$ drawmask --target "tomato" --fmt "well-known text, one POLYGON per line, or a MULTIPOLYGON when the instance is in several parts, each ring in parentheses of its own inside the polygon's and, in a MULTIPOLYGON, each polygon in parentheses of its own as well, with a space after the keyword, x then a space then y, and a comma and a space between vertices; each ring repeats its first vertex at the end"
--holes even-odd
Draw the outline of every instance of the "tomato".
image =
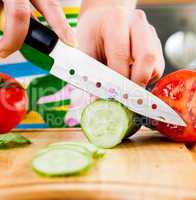
POLYGON ((24 88, 15 80, 6 74, 0 73, 0 133, 6 133, 17 126, 23 118, 27 110, 28 104, 28 100, 26 92, 24 88))
POLYGON ((187 125, 186 127, 177 126, 160 122, 155 123, 155 128, 168 137, 175 141, 184 142, 196 142, 196 71, 190 70, 179 70, 168 75, 164 77, 157 83, 152 91, 153 93, 173 108, 183 119, 187 125))

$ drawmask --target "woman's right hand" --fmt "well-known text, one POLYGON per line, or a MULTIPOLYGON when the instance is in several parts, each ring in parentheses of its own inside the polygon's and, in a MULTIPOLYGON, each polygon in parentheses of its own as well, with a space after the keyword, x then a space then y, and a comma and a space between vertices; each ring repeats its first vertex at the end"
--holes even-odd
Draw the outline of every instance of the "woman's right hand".
POLYGON ((72 46, 76 45, 75 44, 74 35, 72 30, 67 23, 65 18, 64 13, 58 0, 4 0, 0 0, 0 4, 1 10, 4 9, 5 15, 5 19, 4 34, 0 41, 0 58, 4 58, 8 56, 14 52, 20 49, 23 43, 28 32, 31 14, 31 2, 34 7, 42 13, 46 19, 48 23, 53 29, 62 41, 72 46))

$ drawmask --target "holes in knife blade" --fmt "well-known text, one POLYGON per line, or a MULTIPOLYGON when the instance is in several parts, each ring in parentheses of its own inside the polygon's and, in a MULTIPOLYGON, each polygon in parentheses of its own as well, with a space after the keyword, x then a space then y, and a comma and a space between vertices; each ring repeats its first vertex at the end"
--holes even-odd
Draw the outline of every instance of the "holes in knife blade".
POLYGON ((87 82, 88 81, 88 77, 87 76, 83 76, 82 78, 84 82, 87 82))
POLYGON ((129 96, 126 92, 124 95, 123 93, 123 98, 126 99, 130 98, 129 97, 129 96))
POLYGON ((101 82, 97 82, 96 85, 97 88, 101 88, 102 85, 101 82))
POLYGON ((143 98, 142 100, 141 98, 137 100, 137 104, 139 105, 142 105, 143 103, 143 98))
POLYGON ((155 110, 157 109, 157 104, 152 104, 152 109, 155 110))
POLYGON ((73 76, 75 74, 75 70, 74 69, 70 69, 69 72, 69 74, 73 76))
POLYGON ((109 88, 108 90, 109 98, 115 98, 117 95, 118 94, 115 88, 109 88))
POLYGON ((116 92, 117 91, 113 88, 109 88, 108 91, 110 94, 115 94, 116 92))

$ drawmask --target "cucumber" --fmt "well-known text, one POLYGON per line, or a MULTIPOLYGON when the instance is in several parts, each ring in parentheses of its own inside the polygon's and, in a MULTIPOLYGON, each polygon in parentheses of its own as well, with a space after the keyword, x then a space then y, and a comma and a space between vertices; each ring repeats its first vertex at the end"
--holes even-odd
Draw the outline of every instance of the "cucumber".
POLYGON ((61 147, 71 147, 75 148, 79 150, 81 150, 81 148, 86 151, 91 154, 93 158, 96 158, 103 157, 105 153, 105 150, 96 146, 93 144, 86 142, 78 141, 80 142, 64 142, 54 143, 49 145, 48 148, 61 147))
POLYGON ((78 174, 82 172, 84 172, 92 166, 93 160, 90 154, 83 153, 79 151, 69 148, 56 147, 54 148, 49 148, 44 150, 40 152, 33 158, 32 165, 34 170, 38 173, 42 175, 51 177, 60 176, 66 176, 78 174))
POLYGON ((36 154, 39 155, 40 155, 46 152, 51 149, 62 148, 68 149, 74 151, 78 151, 78 152, 83 154, 87 154, 87 155, 92 157, 92 154, 88 151, 82 147, 78 146, 68 145, 54 145, 52 144, 50 145, 46 148, 41 150, 36 154))
POLYGON ((59 144, 54 145, 56 144, 52 144, 48 146, 48 149, 55 148, 64 148, 69 149, 75 151, 77 151, 81 153, 86 154, 89 156, 93 157, 93 154, 87 150, 88 149, 81 147, 83 146, 68 144, 63 144, 59 145, 59 144))
POLYGON ((31 141, 25 137, 23 136, 11 133, 10 133, 0 136, 0 149, 5 149, 19 147, 31 144, 31 141))
POLYGON ((141 127, 134 122, 136 122, 135 117, 138 116, 120 103, 113 100, 97 100, 87 106, 84 110, 82 114, 81 121, 81 127, 89 141, 99 147, 106 148, 110 148, 114 147, 120 143, 121 143, 124 138, 132 135, 141 127))

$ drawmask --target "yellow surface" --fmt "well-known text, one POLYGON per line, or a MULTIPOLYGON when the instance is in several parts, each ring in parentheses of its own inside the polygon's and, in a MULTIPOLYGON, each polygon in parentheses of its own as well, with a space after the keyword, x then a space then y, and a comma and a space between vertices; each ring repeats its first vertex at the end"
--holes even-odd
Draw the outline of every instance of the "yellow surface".
MULTIPOLYGON (((65 9, 64 7, 64 12, 67 14, 79 14, 80 10, 80 8, 78 7, 66 7, 65 9)), ((40 11, 39 13, 36 9, 34 13, 35 15, 35 16, 39 17, 43 15, 40 14, 40 11)))
POLYGON ((25 115, 25 117, 21 123, 22 124, 34 124, 45 123, 41 115, 38 113, 34 111, 32 111, 28 113, 25 115))
POLYGON ((65 111, 69 110, 70 105, 64 105, 66 106, 61 106, 52 108, 52 110, 61 111, 65 111))
POLYGON ((67 14, 75 14, 80 13, 80 8, 78 7, 66 7, 65 9, 64 7, 64 12, 67 14))
POLYGON ((4 7, 0 6, 0 29, 1 31, 4 30, 5 20, 4 11, 3 13, 3 8, 4 7))

